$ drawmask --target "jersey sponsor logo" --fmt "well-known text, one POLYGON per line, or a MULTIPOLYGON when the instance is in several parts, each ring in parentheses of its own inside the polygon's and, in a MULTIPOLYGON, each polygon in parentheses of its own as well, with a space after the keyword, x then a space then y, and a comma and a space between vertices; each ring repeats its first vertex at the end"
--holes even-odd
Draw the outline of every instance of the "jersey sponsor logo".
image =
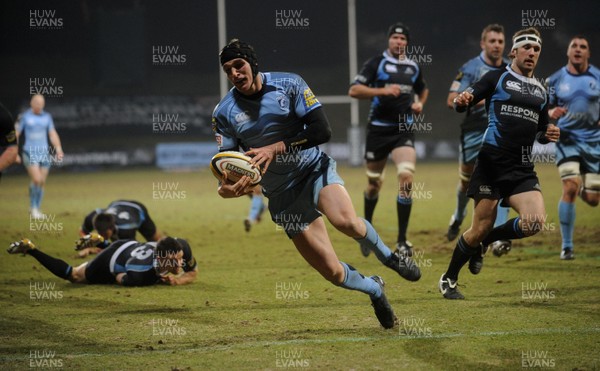
POLYGON ((211 127, 212 131, 216 133, 217 129, 217 122, 215 117, 212 117, 211 122, 211 127))
POLYGON ((384 68, 386 72, 393 73, 397 73, 398 71, 398 69, 396 65, 390 64, 385 64, 384 68))
POLYGON ((509 90, 521 91, 521 86, 519 82, 510 80, 506 82, 506 88, 509 90))
POLYGON ((451 84, 450 91, 458 91, 460 87, 460 83, 459 81, 455 81, 451 84))
POLYGON ((222 147, 223 143, 223 138, 221 134, 215 134, 215 139, 217 143, 218 148, 220 149, 222 147))
POLYGON ((6 135, 6 142, 10 144, 11 143, 16 142, 16 134, 14 130, 12 131, 6 135))
POLYGON ((306 88, 303 93, 304 101, 304 105, 307 109, 318 103, 318 101, 314 94, 311 90, 310 88, 306 88))
POLYGON ((277 101, 280 107, 283 111, 287 111, 289 107, 289 102, 288 98, 284 95, 278 95, 276 98, 277 101))
POLYGON ((492 193, 492 187, 488 185, 480 185, 479 188, 479 194, 486 195, 491 195, 492 193))
POLYGON ((235 115, 235 120, 237 124, 241 124, 250 120, 250 116, 244 111, 245 112, 241 112, 235 115))
POLYGON ((416 72, 415 71, 412 67, 407 67, 404 72, 404 74, 411 75, 412 75, 416 72))
POLYGON ((539 118, 539 113, 534 110, 512 105, 502 104, 500 110, 500 114, 511 116, 530 121, 537 123, 539 118))

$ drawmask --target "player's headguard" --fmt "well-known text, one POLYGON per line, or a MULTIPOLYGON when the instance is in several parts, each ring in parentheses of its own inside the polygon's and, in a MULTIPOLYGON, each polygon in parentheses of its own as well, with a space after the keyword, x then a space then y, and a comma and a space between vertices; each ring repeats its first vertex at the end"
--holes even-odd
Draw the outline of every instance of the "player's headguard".
POLYGON ((400 22, 397 22, 389 27, 388 32, 388 37, 392 36, 391 35, 396 33, 405 35, 407 40, 411 39, 410 38, 410 30, 407 26, 400 22))
POLYGON ((527 33, 519 35, 513 38, 513 45, 511 49, 512 50, 516 49, 527 44, 532 44, 538 46, 540 49, 542 46, 542 40, 540 37, 533 33, 527 33))
POLYGON ((258 59, 253 47, 250 45, 237 39, 232 39, 220 52, 219 57, 221 66, 222 66, 229 61, 236 58, 241 58, 245 60, 250 64, 253 76, 256 76, 258 73, 258 59))

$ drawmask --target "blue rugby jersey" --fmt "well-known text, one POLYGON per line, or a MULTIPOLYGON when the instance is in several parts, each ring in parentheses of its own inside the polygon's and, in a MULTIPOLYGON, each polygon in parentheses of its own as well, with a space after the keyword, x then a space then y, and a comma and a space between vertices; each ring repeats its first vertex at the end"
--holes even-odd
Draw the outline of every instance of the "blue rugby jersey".
MULTIPOLYGON (((484 75, 488 72, 494 70, 504 70, 507 65, 506 60, 503 61, 502 65, 498 67, 487 64, 484 59, 484 53, 483 51, 476 57, 471 59, 461 66, 457 75, 451 85, 449 91, 459 93, 463 91, 471 85, 478 81, 484 75)), ((465 118, 461 124, 462 130, 485 130, 488 124, 487 113, 484 105, 478 107, 474 106, 468 109, 465 118)))
POLYGON ((19 124, 19 135, 26 139, 23 144, 23 150, 30 153, 49 151, 49 144, 48 133, 55 128, 52 117, 49 113, 42 111, 39 115, 34 113, 30 108, 21 117, 19 124))
POLYGON ((546 130, 548 122, 548 101, 545 88, 536 79, 523 76, 514 72, 508 65, 504 70, 494 70, 487 73, 477 82, 467 89, 475 96, 470 105, 474 105, 482 99, 487 99, 485 104, 488 115, 488 127, 485 132, 482 150, 491 147, 498 149, 508 155, 521 157, 523 150, 532 146, 536 137, 537 132, 546 130))
MULTIPOLYGON (((212 120, 219 151, 236 151, 240 149, 246 151, 252 148, 260 148, 293 137, 303 130, 305 126, 301 119, 307 114, 321 105, 307 84, 298 74, 281 72, 272 72, 268 73, 260 73, 263 85, 261 91, 251 96, 246 96, 238 92, 234 86, 215 108, 212 120)), ((322 153, 318 146, 291 153, 279 155, 274 158, 260 183, 267 197, 274 196, 294 187, 312 171, 322 153)))
POLYGON ((559 106, 567 108, 568 112, 557 120, 557 124, 561 130, 561 139, 569 138, 577 141, 596 142, 600 142, 600 128, 599 124, 600 116, 600 70, 593 65, 589 65, 588 70, 584 73, 577 75, 571 74, 565 66, 556 72, 547 79, 547 87, 549 91, 549 97, 550 105, 559 106))

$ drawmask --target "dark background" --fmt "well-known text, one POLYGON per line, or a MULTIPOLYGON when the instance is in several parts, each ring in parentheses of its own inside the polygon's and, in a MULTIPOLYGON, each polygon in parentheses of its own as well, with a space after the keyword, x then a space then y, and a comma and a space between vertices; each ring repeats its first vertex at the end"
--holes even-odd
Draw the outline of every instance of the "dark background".
MULTIPOLYGON (((0 99, 15 115, 27 107, 30 94, 30 77, 54 78, 63 91, 59 97, 47 98, 47 110, 53 114, 66 151, 86 149, 85 135, 94 135, 97 139, 91 145, 124 145, 130 143, 130 136, 149 132, 150 119, 119 126, 87 126, 78 130, 63 125, 54 112, 61 104, 88 99, 122 98, 128 100, 149 98, 151 102, 160 101, 161 97, 185 97, 203 106, 202 114, 184 119, 197 123, 184 135, 161 136, 159 141, 210 140, 210 110, 219 100, 219 76, 217 26, 217 0, 130 1, 44 0, 4 2, 0 5, 0 99), (157 66, 152 63, 152 47, 157 45, 175 45, 187 58, 182 65, 157 66), (54 10, 64 25, 56 29, 35 29, 30 26, 31 10, 54 10)), ((458 69, 464 62, 478 54, 481 29, 488 23, 500 23, 505 25, 508 51, 512 34, 522 28, 523 11, 534 10, 545 12, 545 19, 552 19, 553 26, 541 27, 544 47, 535 76, 546 77, 566 63, 565 52, 571 35, 582 33, 589 37, 594 62, 594 49, 600 42, 598 1, 433 1, 411 2, 357 0, 358 67, 370 57, 382 52, 387 46, 386 30, 390 24, 401 20, 411 28, 411 45, 424 47, 424 53, 430 55, 431 63, 421 67, 430 89, 430 97, 425 107, 426 119, 434 125, 427 140, 458 139, 457 127, 461 117, 444 107, 448 89, 458 69)), ((226 4, 227 18, 227 39, 238 37, 252 44, 258 53, 260 69, 264 71, 290 71, 301 74, 317 95, 346 95, 350 78, 348 63, 347 2, 340 0, 309 1, 257 0, 228 0, 226 4), (301 10, 301 18, 308 18, 309 26, 301 29, 281 29, 276 26, 276 10, 301 10)), ((330 104, 325 106, 334 130, 334 141, 345 142, 350 119, 348 104, 330 104)), ((360 122, 363 127, 368 111, 368 102, 361 101, 360 122)), ((145 141, 158 139, 149 135, 145 141)))

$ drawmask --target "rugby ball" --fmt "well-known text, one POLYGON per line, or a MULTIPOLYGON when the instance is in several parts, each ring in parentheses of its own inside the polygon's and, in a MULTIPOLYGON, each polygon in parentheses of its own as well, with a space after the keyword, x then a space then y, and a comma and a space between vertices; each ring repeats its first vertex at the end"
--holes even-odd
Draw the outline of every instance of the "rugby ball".
POLYGON ((251 180, 251 184, 254 185, 258 184, 262 178, 260 170, 258 167, 253 167, 250 163, 251 158, 240 152, 234 151, 225 151, 216 154, 211 160, 210 167, 213 174, 218 180, 222 180, 223 172, 226 171, 228 175, 228 179, 233 182, 237 182, 242 176, 247 175, 251 180))

